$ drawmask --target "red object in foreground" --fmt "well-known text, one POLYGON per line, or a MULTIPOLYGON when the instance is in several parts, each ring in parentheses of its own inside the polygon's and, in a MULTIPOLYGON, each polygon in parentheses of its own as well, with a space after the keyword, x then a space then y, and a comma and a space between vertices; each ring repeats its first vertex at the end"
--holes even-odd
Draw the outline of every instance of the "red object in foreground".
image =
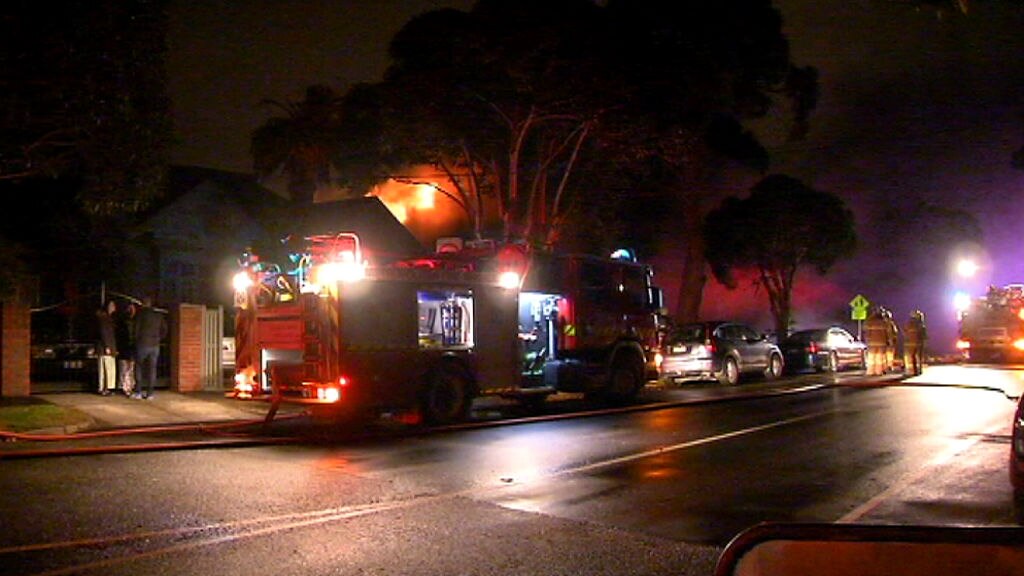
POLYGON ((1011 442, 1009 465, 1010 481, 1013 486, 1016 499, 1024 499, 1024 394, 1018 400, 1018 404, 1014 417, 1011 442))

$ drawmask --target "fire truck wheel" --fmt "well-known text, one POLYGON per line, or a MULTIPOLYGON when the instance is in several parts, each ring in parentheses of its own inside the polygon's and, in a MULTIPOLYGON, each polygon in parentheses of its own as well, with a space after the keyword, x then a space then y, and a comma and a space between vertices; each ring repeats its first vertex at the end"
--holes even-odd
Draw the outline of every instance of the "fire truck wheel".
POLYGON ((644 385, 643 377, 644 367, 642 362, 634 353, 622 352, 616 357, 610 370, 606 395, 608 399, 614 402, 623 402, 633 399, 644 385))
POLYGON ((428 379, 421 404, 424 418, 427 423, 434 424, 444 424, 458 422, 464 420, 468 417, 471 404, 471 382, 465 371, 454 362, 444 362, 433 370, 428 379))

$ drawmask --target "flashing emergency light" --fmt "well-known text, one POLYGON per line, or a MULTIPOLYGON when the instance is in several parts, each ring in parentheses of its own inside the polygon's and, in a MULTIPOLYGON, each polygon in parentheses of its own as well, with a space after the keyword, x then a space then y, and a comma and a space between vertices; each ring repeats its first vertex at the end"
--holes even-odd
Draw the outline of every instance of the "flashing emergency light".
POLYGON ((971 299, 970 295, 965 292, 959 291, 954 294, 953 301, 954 309, 959 312, 964 312, 970 307, 971 299))
POLYGON ((241 271, 234 275, 232 282, 235 292, 244 292, 254 284, 253 279, 249 273, 244 271, 241 271))
POLYGON ((514 271, 506 271, 499 274, 498 283, 500 287, 511 290, 520 288, 521 277, 519 273, 514 271))
POLYGON ((366 263, 357 261, 355 252, 346 250, 338 253, 331 260, 316 267, 313 282, 318 285, 332 284, 338 282, 350 283, 364 279, 366 274, 366 263))
POLYGON ((1016 339, 1013 343, 1014 348, 1018 350, 1024 351, 1024 338, 1020 338, 1022 339, 1016 339))
POLYGON ((319 269, 317 279, 319 284, 328 284, 338 282, 353 282, 361 280, 365 277, 365 267, 361 265, 353 263, 333 262, 322 265, 319 269))
POLYGON ((968 350, 972 347, 969 341, 961 339, 958 339, 955 345, 957 350, 968 350))
POLYGON ((621 248, 616 250, 611 253, 610 258, 614 260, 622 260, 632 262, 636 262, 636 258, 635 254, 632 250, 625 248, 621 248))

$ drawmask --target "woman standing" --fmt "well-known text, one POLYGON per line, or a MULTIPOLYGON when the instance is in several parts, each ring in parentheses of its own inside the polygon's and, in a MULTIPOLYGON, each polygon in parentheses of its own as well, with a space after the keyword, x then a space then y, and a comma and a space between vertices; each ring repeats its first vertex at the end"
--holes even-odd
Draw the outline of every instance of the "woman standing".
POLYGON ((116 389, 116 366, 117 346, 115 337, 114 318, 116 311, 116 303, 110 299, 97 313, 98 329, 98 393, 104 396, 109 396, 116 389))
POLYGON ((134 367, 135 363, 135 350, 133 320, 135 313, 135 307, 133 303, 127 302, 115 316, 115 337, 118 353, 117 362, 118 382, 123 394, 129 397, 133 394, 135 387, 134 367))

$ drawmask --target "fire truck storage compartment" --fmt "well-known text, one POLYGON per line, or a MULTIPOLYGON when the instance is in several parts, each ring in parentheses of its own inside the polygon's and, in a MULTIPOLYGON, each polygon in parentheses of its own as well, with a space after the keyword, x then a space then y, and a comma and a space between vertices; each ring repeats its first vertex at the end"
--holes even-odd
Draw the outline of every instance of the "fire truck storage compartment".
POLYGON ((561 296, 557 294, 538 292, 522 292, 519 297, 518 328, 523 361, 522 372, 524 379, 536 385, 543 384, 544 364, 549 361, 557 358, 558 338, 558 304, 561 296))
POLYGON ((261 366, 261 372, 264 376, 261 380, 263 391, 268 394, 271 390, 271 375, 275 366, 296 366, 301 367, 302 361, 302 351, 291 349, 262 349, 260 358, 261 366))
POLYGON ((437 289, 422 289, 417 291, 419 347, 423 348, 474 347, 473 327, 473 293, 469 290, 437 289))

